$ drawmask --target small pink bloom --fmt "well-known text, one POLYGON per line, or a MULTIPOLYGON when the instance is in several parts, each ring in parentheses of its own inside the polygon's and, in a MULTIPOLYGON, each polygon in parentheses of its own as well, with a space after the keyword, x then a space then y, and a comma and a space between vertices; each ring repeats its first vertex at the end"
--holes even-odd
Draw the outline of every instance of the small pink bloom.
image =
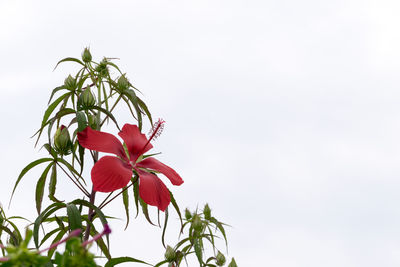
POLYGON ((146 170, 161 172, 170 180, 173 185, 181 185, 183 182, 182 178, 171 168, 152 157, 148 157, 142 160, 138 158, 148 151, 153 147, 149 142, 158 135, 162 127, 163 121, 159 121, 154 130, 152 135, 148 140, 145 135, 141 133, 136 125, 126 124, 123 127, 119 135, 124 141, 128 149, 129 157, 125 152, 122 144, 115 136, 108 133, 97 131, 87 127, 82 131, 78 133, 78 138, 80 145, 88 149, 114 154, 118 157, 110 156, 104 156, 93 166, 91 174, 94 190, 102 192, 110 192, 122 188, 128 184, 132 176, 132 170, 135 170, 139 176, 139 194, 143 201, 150 205, 157 206, 160 210, 165 211, 170 202, 170 195, 168 190, 164 183, 156 176, 146 170))

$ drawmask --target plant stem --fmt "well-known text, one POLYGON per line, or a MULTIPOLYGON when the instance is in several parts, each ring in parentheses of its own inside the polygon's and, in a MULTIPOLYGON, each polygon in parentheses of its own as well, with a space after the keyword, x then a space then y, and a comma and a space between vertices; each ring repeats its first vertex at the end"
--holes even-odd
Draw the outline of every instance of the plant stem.
POLYGON ((136 179, 134 181, 133 180, 131 184, 127 186, 116 195, 108 201, 107 202, 103 201, 103 202, 99 207, 99 209, 102 209, 103 208, 112 201, 120 195, 130 187, 136 183, 138 179, 137 180, 137 176, 136 179))
MULTIPOLYGON (((94 213, 92 208, 89 208, 88 215, 88 221, 89 221, 87 225, 84 237, 84 241, 87 241, 90 235, 90 231, 91 225, 89 222, 91 222, 95 213, 94 213)), ((95 197, 96 191, 93 190, 93 186, 92 188, 92 191, 90 195, 90 203, 94 205, 95 199, 95 197)))
MULTIPOLYGON (((109 112, 111 113, 116 106, 120 100, 121 98, 121 94, 111 108, 109 112)), ((107 114, 101 123, 100 122, 100 127, 102 127, 102 126, 105 122, 108 117, 108 116, 107 114)))
POLYGON ((58 162, 55 163, 64 171, 64 172, 77 187, 88 197, 90 197, 90 195, 88 191, 80 184, 78 180, 76 180, 70 176, 58 162))

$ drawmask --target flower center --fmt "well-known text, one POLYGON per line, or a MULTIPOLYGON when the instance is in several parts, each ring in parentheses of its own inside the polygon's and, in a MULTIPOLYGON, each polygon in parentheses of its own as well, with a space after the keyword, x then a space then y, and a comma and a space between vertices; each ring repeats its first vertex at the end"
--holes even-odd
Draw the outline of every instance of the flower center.
MULTIPOLYGON (((145 151, 145 150, 147 146, 153 138, 154 139, 155 139, 160 136, 164 128, 164 125, 165 121, 161 119, 159 119, 154 125, 149 133, 150 136, 148 140, 141 150, 141 152, 145 151)), ((143 154, 142 152, 140 155, 143 154)))

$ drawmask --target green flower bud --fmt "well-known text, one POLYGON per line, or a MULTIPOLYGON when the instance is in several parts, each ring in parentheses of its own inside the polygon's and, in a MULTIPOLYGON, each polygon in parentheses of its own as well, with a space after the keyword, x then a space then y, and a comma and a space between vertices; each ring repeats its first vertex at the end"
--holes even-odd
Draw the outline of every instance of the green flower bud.
POLYGON ((98 124, 97 117, 91 114, 89 114, 88 117, 88 122, 89 126, 93 129, 97 129, 98 124))
POLYGON ((186 208, 185 211, 185 216, 186 220, 192 219, 191 218, 192 216, 190 211, 186 208))
POLYGON ((77 85, 76 81, 70 74, 64 81, 64 85, 67 89, 72 90, 76 89, 77 85))
POLYGON ((79 99, 78 101, 81 106, 85 108, 91 107, 95 105, 96 100, 94 96, 91 91, 90 87, 88 87, 80 94, 79 99))
POLYGON ((86 47, 82 53, 82 60, 86 63, 91 62, 92 60, 92 56, 90 52, 89 48, 86 47))
POLYGON ((203 212, 204 213, 204 217, 206 220, 210 220, 211 218, 211 210, 208 204, 207 203, 204 207, 203 212))
POLYGON ((124 91, 128 89, 129 89, 130 85, 129 81, 128 80, 125 76, 126 75, 122 75, 118 80, 117 83, 118 89, 123 92, 124 91))
POLYGON ((219 266, 223 266, 225 264, 226 260, 225 256, 219 251, 218 252, 218 253, 216 257, 216 264, 219 266))
POLYGON ((175 260, 176 256, 176 254, 173 248, 168 245, 166 249, 166 251, 164 255, 166 260, 169 262, 171 262, 175 260))
POLYGON ((196 232, 197 231, 201 231, 202 229, 202 222, 199 216, 197 214, 193 216, 193 218, 192 225, 196 232))
POLYGON ((60 153, 64 155, 68 153, 70 149, 71 143, 70 136, 67 128, 63 125, 61 125, 57 130, 54 136, 54 145, 56 150, 60 153))
POLYGON ((234 258, 232 258, 232 260, 228 266, 229 267, 237 267, 237 265, 234 258))
POLYGON ((108 68, 107 65, 108 63, 106 58, 105 58, 96 66, 95 70, 99 73, 99 75, 104 77, 107 76, 108 72, 108 68))
POLYGON ((168 264, 168 267, 176 267, 175 263, 172 262, 168 264))

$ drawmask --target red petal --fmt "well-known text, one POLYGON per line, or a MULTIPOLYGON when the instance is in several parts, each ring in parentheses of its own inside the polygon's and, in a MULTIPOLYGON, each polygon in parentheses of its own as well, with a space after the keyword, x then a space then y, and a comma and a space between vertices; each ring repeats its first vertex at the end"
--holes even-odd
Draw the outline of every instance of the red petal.
POLYGON ((125 124, 122 129, 122 130, 119 134, 119 135, 125 142, 127 146, 128 150, 130 154, 130 158, 132 161, 136 161, 139 156, 140 156, 149 150, 153 147, 148 141, 145 135, 141 133, 137 126, 135 125, 129 124, 125 124), (144 148, 145 144, 147 146, 144 148))
POLYGON ((137 167, 146 168, 154 170, 163 173, 170 180, 173 185, 180 185, 184 182, 177 172, 168 166, 162 163, 156 159, 151 157, 150 157, 143 160, 136 164, 137 167))
POLYGON ((80 145, 91 150, 93 150, 101 152, 112 153, 123 158, 126 158, 125 152, 123 147, 120 141, 113 135, 105 132, 97 131, 92 129, 88 126, 82 131, 78 133, 78 140, 80 145))
POLYGON ((163 182, 155 175, 141 170, 137 170, 139 175, 139 194, 143 201, 148 204, 153 206, 157 206, 159 210, 165 211, 170 202, 170 195, 169 191, 163 182))
POLYGON ((95 191, 106 192, 110 192, 122 188, 128 184, 132 176, 132 171, 130 165, 126 164, 120 159, 116 157, 110 156, 104 156, 94 165, 91 172, 91 176, 94 188, 95 191))

